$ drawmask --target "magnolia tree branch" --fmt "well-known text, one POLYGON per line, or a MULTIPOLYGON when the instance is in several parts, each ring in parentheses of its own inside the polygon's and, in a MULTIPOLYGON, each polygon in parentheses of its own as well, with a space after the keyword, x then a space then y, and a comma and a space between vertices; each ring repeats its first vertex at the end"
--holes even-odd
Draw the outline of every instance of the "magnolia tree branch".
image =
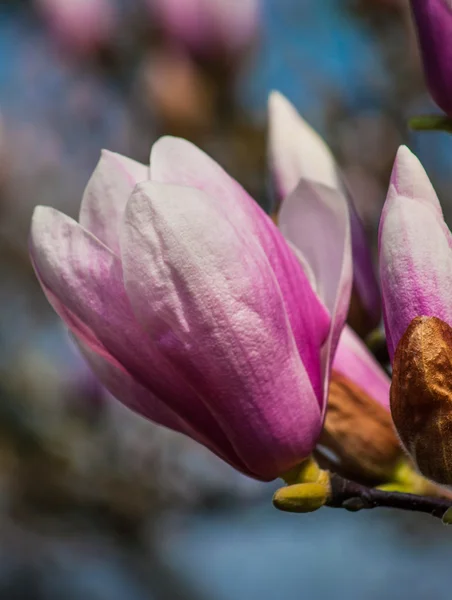
POLYGON ((335 508, 344 508, 350 511, 356 511, 381 507, 395 508, 415 512, 422 512, 441 519, 445 522, 449 522, 449 518, 443 518, 452 506, 452 500, 444 498, 420 496, 412 494, 386 491, 375 488, 369 488, 365 486, 343 478, 333 472, 330 476, 330 496, 324 505, 335 508))

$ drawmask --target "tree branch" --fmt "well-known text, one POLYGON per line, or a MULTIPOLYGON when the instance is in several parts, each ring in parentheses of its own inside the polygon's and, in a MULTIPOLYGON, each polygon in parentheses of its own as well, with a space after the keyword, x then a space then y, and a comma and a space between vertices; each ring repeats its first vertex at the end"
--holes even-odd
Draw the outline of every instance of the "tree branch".
POLYGON ((337 474, 331 473, 330 478, 331 494, 325 505, 334 508, 344 508, 347 510, 355 512, 364 509, 370 509, 380 507, 396 508, 410 511, 426 513, 438 518, 442 519, 447 511, 452 507, 452 500, 444 498, 420 496, 412 494, 385 491, 374 488, 369 488, 365 486, 343 478, 337 474))

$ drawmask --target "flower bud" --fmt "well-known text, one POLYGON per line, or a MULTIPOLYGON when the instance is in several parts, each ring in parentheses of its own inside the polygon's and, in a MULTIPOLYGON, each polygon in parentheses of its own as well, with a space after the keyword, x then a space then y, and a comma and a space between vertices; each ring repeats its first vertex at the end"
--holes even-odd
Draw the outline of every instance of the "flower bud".
POLYGON ((438 317, 416 317, 411 322, 398 344, 393 360, 393 377, 390 396, 392 416, 402 443, 421 473, 428 478, 444 485, 452 485, 452 328, 438 317))
POLYGON ((260 11, 260 0, 183 0, 146 0, 155 20, 169 39, 185 48, 196 56, 207 56, 220 53, 229 56, 239 53, 252 44, 256 37, 259 29, 260 11))
POLYGON ((276 491, 273 498, 273 505, 280 510, 287 512, 306 513, 315 511, 324 506, 328 498, 330 492, 327 486, 317 483, 303 483, 282 488, 276 491))
POLYGON ((87 55, 101 47, 110 40, 114 33, 116 22, 116 16, 113 3, 108 0, 77 0, 76 2, 68 0, 36 0, 38 10, 43 16, 46 21, 52 35, 59 44, 68 50, 79 56, 87 55))

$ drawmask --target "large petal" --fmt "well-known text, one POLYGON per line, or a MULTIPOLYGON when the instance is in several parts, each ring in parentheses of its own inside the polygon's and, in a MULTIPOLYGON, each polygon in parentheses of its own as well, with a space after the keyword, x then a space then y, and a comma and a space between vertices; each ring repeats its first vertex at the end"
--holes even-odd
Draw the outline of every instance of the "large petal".
MULTIPOLYGON (((50 302, 81 343, 99 358, 95 364, 99 365, 99 377, 105 381, 104 367, 106 362, 115 373, 122 372, 126 379, 132 378, 137 384, 148 391, 149 402, 140 401, 139 397, 121 393, 118 398, 148 418, 161 423, 162 408, 151 399, 158 398, 183 420, 190 429, 197 431, 196 439, 208 439, 234 462, 242 464, 211 412, 209 406, 203 403, 182 372, 169 363, 163 355, 160 346, 149 338, 137 323, 124 288, 121 264, 119 258, 96 238, 71 219, 55 210, 47 207, 37 207, 33 216, 31 232, 31 254, 37 275, 50 302)), ((122 390, 133 388, 125 381, 122 390)))
POLYGON ((229 444, 221 445, 222 434, 219 436, 215 428, 206 432, 201 431, 195 428, 149 390, 143 386, 129 373, 95 352, 80 339, 74 336, 75 341, 83 356, 102 383, 113 396, 135 412, 145 416, 158 424, 183 434, 187 435, 205 446, 237 469, 251 475, 244 464, 235 453, 229 444))
POLYGON ((385 408, 389 410, 389 398, 390 380, 388 376, 362 341, 350 327, 346 325, 343 330, 337 348, 333 363, 333 370, 340 373, 362 388, 370 396, 385 408))
POLYGON ((323 362, 323 371, 325 379, 325 389, 324 408, 325 408, 330 369, 335 350, 348 312, 352 281, 352 267, 349 213, 347 203, 342 195, 335 190, 318 183, 301 180, 293 193, 288 196, 282 205, 279 218, 281 231, 300 251, 312 268, 317 282, 317 291, 332 316, 332 325, 327 345, 324 349, 323 362))
POLYGON ((322 395, 322 385, 318 357, 329 331, 330 318, 314 291, 306 273, 300 266, 300 262, 287 244, 277 227, 245 190, 214 161, 207 155, 192 144, 182 139, 165 137, 154 144, 151 155, 150 168, 151 180, 156 182, 171 183, 193 187, 205 191, 211 198, 216 200, 217 210, 223 220, 227 220, 233 225, 238 222, 246 228, 250 237, 255 236, 266 254, 282 292, 285 306, 295 338, 298 350, 311 378, 315 392, 320 402, 322 395))
POLYGON ((451 236, 444 222, 436 196, 420 163, 406 149, 402 149, 397 155, 386 201, 381 218, 379 236, 380 270, 383 297, 385 325, 388 347, 391 359, 401 337, 414 317, 419 316, 436 316, 452 326, 452 252, 450 244, 451 236))
POLYGON ((89 231, 116 253, 119 251, 119 225, 123 215, 127 201, 137 183, 148 179, 148 167, 124 156, 103 150, 98 164, 89 181, 85 190, 81 205, 79 221, 82 226, 89 231))
POLYGON ((138 186, 128 203, 122 239, 122 251, 125 285, 137 317, 177 370, 183 372, 199 394, 199 402, 206 401, 237 453, 252 471, 267 479, 275 477, 296 464, 313 450, 321 425, 319 406, 306 371, 299 357, 277 282, 265 254, 255 238, 249 235, 247 224, 238 220, 233 223, 224 218, 218 204, 201 191, 191 188, 149 182, 138 186))
POLYGON ((332 188, 346 197, 349 204, 351 224, 352 251, 354 266, 354 285, 364 307, 376 326, 381 316, 381 304, 380 293, 372 258, 364 227, 356 210, 354 201, 331 151, 323 139, 299 114, 295 107, 281 94, 274 91, 269 96, 269 166, 276 198, 275 213, 279 210, 284 198, 294 191, 300 180, 306 180, 332 188))

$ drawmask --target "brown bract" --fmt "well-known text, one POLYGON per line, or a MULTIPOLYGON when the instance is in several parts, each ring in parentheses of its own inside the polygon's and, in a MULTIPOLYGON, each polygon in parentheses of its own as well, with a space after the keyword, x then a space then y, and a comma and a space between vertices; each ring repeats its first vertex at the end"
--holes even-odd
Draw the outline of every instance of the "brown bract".
POLYGON ((380 483, 391 479, 399 462, 404 456, 393 427, 390 413, 386 410, 360 387, 343 375, 333 371, 331 380, 326 418, 320 443, 334 453, 339 459, 339 464, 334 466, 334 470, 358 480, 373 483, 380 483))
POLYGON ((436 317, 416 317, 410 324, 397 346, 393 363, 393 376, 391 390, 391 409, 394 422, 402 442, 422 474, 432 480, 444 485, 452 485, 452 330, 450 326, 436 317))

